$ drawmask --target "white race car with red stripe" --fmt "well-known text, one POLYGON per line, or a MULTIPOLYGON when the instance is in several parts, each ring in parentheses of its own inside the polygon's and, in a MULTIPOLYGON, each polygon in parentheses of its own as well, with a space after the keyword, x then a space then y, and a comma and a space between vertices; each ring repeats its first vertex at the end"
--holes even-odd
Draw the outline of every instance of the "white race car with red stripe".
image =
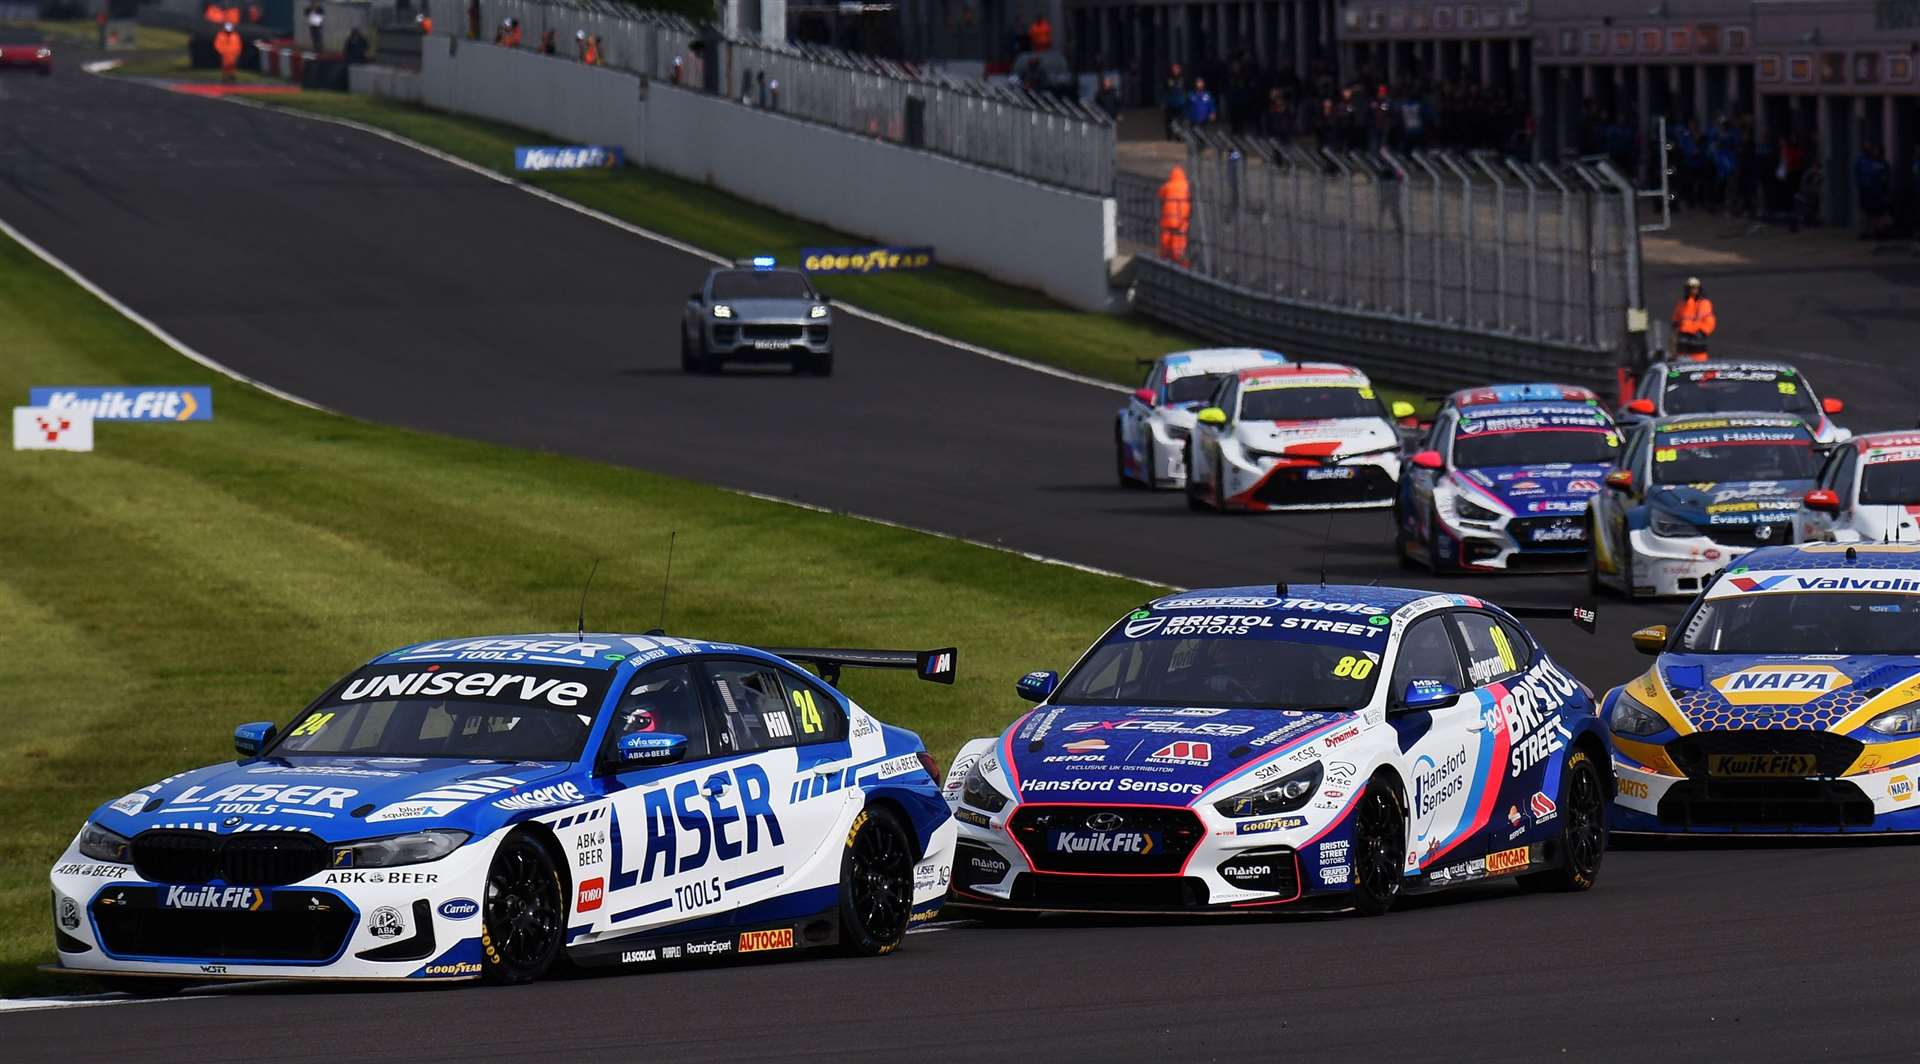
POLYGON ((1222 382, 1209 406, 1198 412, 1187 450, 1187 496, 1192 508, 1265 510, 1382 507, 1392 505, 1402 465, 1399 432, 1365 374, 1352 367, 1329 363, 1300 363, 1240 370, 1222 382))
MULTIPOLYGON (((958 826, 951 903, 991 910, 1224 911, 1289 905, 1384 912, 1400 894, 1514 874, 1533 887, 1582 891, 1594 883, 1604 846, 1611 749, 1588 690, 1546 654, 1512 615, 1477 598, 1371 586, 1263 586, 1183 592, 1152 601, 1115 623, 1066 675, 1031 672, 1016 684, 1022 696, 1042 704, 998 735, 964 745, 942 785, 958 826)), ((1561 610, 1547 613, 1591 624, 1591 611, 1561 610)))
POLYGON ((1115 417, 1116 474, 1121 487, 1182 488, 1186 479, 1186 448, 1197 410, 1206 407, 1226 375, 1249 367, 1283 365, 1290 360, 1276 351, 1247 348, 1221 348, 1177 352, 1147 361, 1146 377, 1115 417))
POLYGON ((1807 493, 1794 522, 1795 542, 1884 543, 1920 543, 1920 432, 1898 431, 1869 434, 1843 442, 1831 451, 1813 489, 1807 493))

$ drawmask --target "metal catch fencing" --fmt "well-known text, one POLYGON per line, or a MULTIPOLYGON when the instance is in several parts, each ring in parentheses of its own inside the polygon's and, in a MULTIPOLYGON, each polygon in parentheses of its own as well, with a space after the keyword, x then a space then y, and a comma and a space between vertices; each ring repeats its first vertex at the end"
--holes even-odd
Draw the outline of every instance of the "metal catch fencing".
MULTIPOLYGON (((959 79, 875 57, 828 48, 770 41, 607 0, 479 0, 481 35, 487 40, 506 17, 517 19, 523 29, 522 48, 537 48, 544 32, 552 30, 559 54, 576 57, 576 32, 598 36, 602 64, 697 89, 709 88, 723 96, 835 128, 927 151, 1054 186, 1102 196, 1113 194, 1116 127, 1104 113, 1080 102, 992 83, 959 79)), ((466 33, 466 0, 432 0, 437 31, 466 33)))
MULTIPOLYGON (((1491 154, 1314 152, 1290 144, 1190 134, 1187 165, 1191 208, 1184 247, 1160 241, 1160 201, 1142 196, 1137 177, 1122 178, 1120 235, 1180 269, 1147 271, 1142 279, 1165 286, 1174 271, 1233 290, 1238 301, 1264 298, 1302 311, 1340 312, 1398 331, 1405 351, 1423 347, 1411 340, 1419 329, 1481 338, 1501 350, 1511 376, 1514 355, 1532 345, 1551 363, 1565 368, 1567 352, 1585 352, 1594 372, 1573 375, 1602 381, 1639 338, 1631 327, 1644 324, 1633 186, 1604 162, 1542 167, 1491 154)), ((1235 335, 1200 323, 1201 332, 1235 335)))

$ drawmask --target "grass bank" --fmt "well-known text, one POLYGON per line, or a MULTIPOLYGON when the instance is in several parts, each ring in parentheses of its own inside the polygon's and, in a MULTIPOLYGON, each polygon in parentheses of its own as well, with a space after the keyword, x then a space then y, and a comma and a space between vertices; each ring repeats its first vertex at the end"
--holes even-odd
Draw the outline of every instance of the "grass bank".
POLYGON ((917 729, 944 762, 963 738, 998 728, 1019 708, 1009 684, 1029 667, 1065 665, 1104 624, 1149 593, 1141 586, 916 533, 765 502, 687 482, 594 463, 370 425, 281 403, 190 364, 0 236, 0 393, 23 403, 31 385, 213 384, 216 418, 207 424, 100 424, 95 454, 0 451, 0 560, 0 707, 9 725, 0 746, 0 993, 90 988, 32 970, 50 957, 45 871, 93 806, 179 769, 227 759, 232 724, 288 716, 326 684, 378 651, 416 639, 470 633, 571 628, 586 567, 602 558, 588 610, 590 627, 644 631, 657 622, 665 542, 677 530, 670 629, 678 633, 766 643, 961 647, 960 683, 948 689, 897 675, 851 673, 848 690, 886 719, 917 729))

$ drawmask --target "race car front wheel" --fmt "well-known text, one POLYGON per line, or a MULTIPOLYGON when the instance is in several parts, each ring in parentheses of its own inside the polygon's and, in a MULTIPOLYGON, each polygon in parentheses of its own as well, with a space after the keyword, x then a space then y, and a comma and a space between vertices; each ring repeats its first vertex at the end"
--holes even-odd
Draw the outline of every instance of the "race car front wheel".
POLYGON ((482 931, 483 977, 490 982, 510 984, 529 982, 544 975, 559 956, 564 940, 566 910, 565 897, 558 871, 548 851, 530 834, 522 833, 511 836, 500 845, 488 873, 482 931))
POLYGON ((1568 757, 1562 776, 1558 813, 1562 820, 1562 863, 1557 867, 1517 877, 1521 887, 1528 890, 1574 892, 1591 889, 1596 882, 1607 840, 1605 821, 1606 792, 1600 769, 1587 750, 1575 750, 1568 757))
POLYGON ((861 956, 883 955, 897 949, 907 930, 912 910, 914 859, 910 836, 898 817, 888 809, 876 806, 862 810, 848 831, 843 855, 840 894, 841 947, 848 953, 861 956))
POLYGON ((1377 776, 1368 783, 1355 818, 1353 887, 1351 899, 1354 910, 1361 915, 1376 916, 1386 913, 1400 894, 1403 881, 1402 860, 1405 853, 1405 816, 1397 792, 1385 777, 1377 776))

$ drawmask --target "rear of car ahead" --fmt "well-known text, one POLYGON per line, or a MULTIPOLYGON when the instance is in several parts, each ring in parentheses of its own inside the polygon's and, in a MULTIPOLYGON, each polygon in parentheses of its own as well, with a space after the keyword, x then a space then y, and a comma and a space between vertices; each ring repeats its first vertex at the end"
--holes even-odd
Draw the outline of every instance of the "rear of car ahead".
POLYGON ((1698 597, 1675 629, 1658 626, 1634 634, 1635 645, 1659 658, 1645 674, 1606 695, 1603 712, 1613 733, 1618 790, 1611 816, 1614 830, 1639 833, 1830 834, 1920 831, 1920 560, 1920 545, 1819 545, 1762 549, 1749 555, 1698 597))

